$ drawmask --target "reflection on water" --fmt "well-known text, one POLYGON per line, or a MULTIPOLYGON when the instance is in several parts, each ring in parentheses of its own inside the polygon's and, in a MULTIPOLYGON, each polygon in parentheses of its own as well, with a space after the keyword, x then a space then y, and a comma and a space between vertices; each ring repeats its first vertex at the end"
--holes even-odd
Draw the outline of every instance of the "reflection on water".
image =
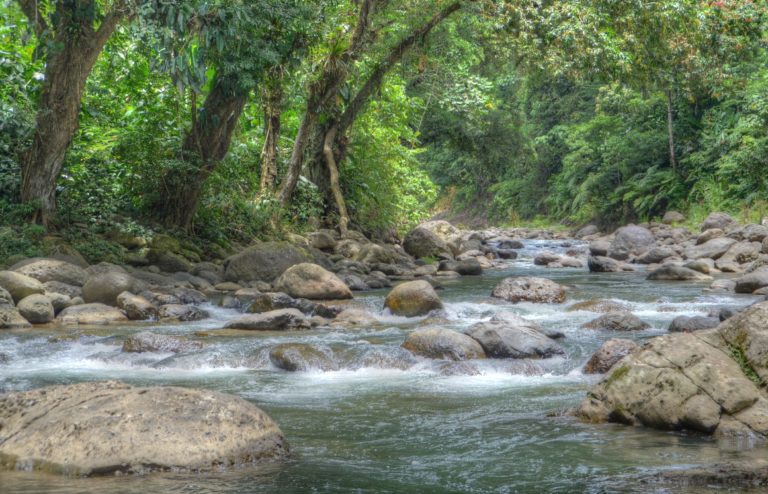
POLYGON ((202 387, 241 395, 261 406, 281 425, 297 455, 284 465, 209 474, 155 474, 139 478, 74 479, 14 472, 0 473, 2 493, 63 492, 147 493, 152 492, 586 492, 701 492, 700 488, 651 484, 641 481, 661 469, 739 459, 754 452, 749 444, 721 444, 711 438, 611 425, 584 425, 560 412, 574 407, 597 377, 582 375, 579 369, 604 339, 619 336, 642 340, 662 333, 675 316, 701 314, 723 307, 751 303, 751 297, 702 294, 703 285, 646 282, 642 273, 590 274, 584 270, 546 270, 529 262, 536 249, 563 250, 556 242, 530 242, 520 259, 483 277, 447 282, 440 294, 446 304, 444 326, 462 330, 503 310, 513 311, 563 333, 567 358, 528 362, 486 360, 472 363, 473 373, 446 372, 444 364, 415 357, 398 348, 409 331, 430 321, 389 317, 381 309, 385 292, 371 292, 354 302, 377 312, 378 323, 369 328, 349 330, 320 329, 304 332, 263 334, 214 331, 236 313, 215 308, 214 319, 183 326, 154 326, 153 331, 199 338, 206 347, 186 354, 122 354, 119 347, 125 335, 147 328, 100 328, 95 330, 6 332, 0 334, 0 391, 28 389, 50 384, 113 378, 139 384, 162 384, 202 387), (570 286, 569 302, 561 306, 526 304, 512 305, 489 299, 490 288, 503 277, 518 274, 545 276, 570 286), (579 328, 597 315, 591 312, 565 310, 571 302, 606 297, 626 304, 652 328, 631 334, 604 333, 579 328), (338 370, 289 373, 273 368, 267 353, 275 344, 298 341, 316 346, 332 358, 338 370))

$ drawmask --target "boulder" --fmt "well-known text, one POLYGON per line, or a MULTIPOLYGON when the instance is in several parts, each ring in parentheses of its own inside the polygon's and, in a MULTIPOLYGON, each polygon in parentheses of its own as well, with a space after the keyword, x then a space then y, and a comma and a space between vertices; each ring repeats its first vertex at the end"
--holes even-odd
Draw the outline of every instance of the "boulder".
POLYGON ((128 319, 123 312, 116 308, 99 303, 87 303, 68 307, 61 312, 55 319, 56 322, 63 325, 104 325, 126 323, 128 319))
POLYGON ((438 257, 444 257, 448 258, 452 257, 450 248, 444 240, 434 232, 423 226, 417 226, 406 235, 404 239, 403 246, 406 252, 415 258, 438 257))
POLYGON ((0 288, 4 288, 12 297, 17 304, 21 299, 33 294, 43 294, 45 290, 41 282, 33 278, 23 274, 11 271, 0 271, 0 288))
POLYGON ((671 224, 684 222, 686 218, 682 213, 675 211, 667 211, 664 215, 662 219, 663 224, 671 225, 671 224))
POLYGON ((229 281, 264 281, 271 282, 281 275, 291 266, 302 263, 312 261, 312 256, 304 249, 293 245, 287 242, 263 242, 250 247, 226 259, 224 263, 224 280, 229 281))
POLYGON ((710 274, 715 268, 713 259, 705 258, 689 261, 684 264, 683 267, 705 274, 710 274))
POLYGON ((156 319, 158 316, 158 309, 144 297, 125 291, 118 295, 117 300, 117 307, 123 310, 130 320, 145 320, 156 319))
POLYGON ((588 267, 591 272, 619 272, 623 271, 623 267, 620 262, 608 257, 592 255, 588 259, 588 267))
POLYGON ((714 328, 718 326, 721 322, 719 317, 713 317, 695 316, 691 317, 687 316, 677 316, 670 324, 668 331, 671 332, 691 332, 714 328))
POLYGON ((743 234, 744 239, 750 242, 762 242, 768 235, 768 226, 755 224, 749 224, 744 227, 743 234))
POLYGON ((647 329, 651 326, 641 320, 636 316, 628 312, 609 312, 581 326, 588 329, 602 329, 614 331, 634 331, 647 329))
POLYGON ((583 371, 586 374, 603 374, 607 372, 618 362, 623 358, 639 348, 637 344, 631 340, 614 338, 606 341, 601 346, 591 357, 584 366, 583 371))
POLYGON ((164 335, 153 333, 148 331, 144 331, 127 337, 123 342, 122 351, 129 353, 155 352, 160 353, 177 353, 197 350, 203 347, 202 343, 197 341, 191 341, 185 338, 176 337, 168 335, 164 335))
POLYGON ((737 293, 752 293, 756 290, 768 286, 768 268, 761 268, 753 272, 740 277, 735 280, 735 284, 734 291, 737 293))
POLYGON ((82 286, 86 281, 88 277, 88 273, 82 268, 76 265, 56 259, 32 259, 23 261, 11 267, 13 271, 36 279, 42 283, 53 281, 64 283, 75 286, 82 286))
POLYGON ((403 283, 392 289, 385 299, 385 307, 389 309, 393 314, 408 317, 413 317, 425 315, 434 310, 442 309, 443 305, 433 287, 429 282, 422 280, 417 280, 403 283))
POLYGON ((156 266, 162 271, 167 273, 184 272, 189 272, 192 268, 192 264, 185 258, 181 255, 173 252, 155 249, 150 249, 147 254, 147 258, 150 263, 156 266))
POLYGON ((578 230, 575 234, 575 238, 580 239, 589 236, 598 234, 600 230, 596 225, 592 224, 588 224, 578 230))
POLYGON ((315 264, 307 263, 300 263, 289 268, 275 281, 274 285, 276 289, 294 297, 323 300, 336 299, 347 299, 352 298, 352 294, 348 286, 332 273, 315 264))
POLYGON ((212 391, 172 387, 139 388, 116 382, 90 382, 80 384, 56 386, 21 392, 10 393, 0 396, 0 418, 4 439, 0 447, 0 456, 5 467, 39 470, 76 476, 107 475, 118 473, 142 473, 159 470, 218 471, 224 467, 232 467, 286 458, 288 446, 280 429, 263 411, 241 398, 212 391))
POLYGON ((10 293, 6 290, 0 286, 0 308, 11 308, 15 306, 13 298, 10 293))
POLYGON ((19 301, 17 308, 22 317, 31 323, 36 324, 43 324, 51 322, 54 318, 54 308, 50 299, 44 295, 38 294, 32 294, 19 301))
POLYGON ((524 244, 521 240, 508 237, 497 237, 489 241, 496 245, 497 249, 502 250, 507 250, 520 249, 524 248, 524 244))
POLYGON ((655 239, 652 233, 648 229, 634 225, 629 225, 618 229, 615 233, 615 237, 608 251, 608 257, 619 260, 626 260, 632 255, 638 255, 643 253, 650 249, 655 243, 655 239))
POLYGON ((472 359, 482 359, 486 357, 482 347, 476 340, 462 333, 452 330, 440 328, 426 328, 413 331, 401 346, 413 353, 427 358, 460 361, 472 359))
POLYGON ((208 318, 209 316, 208 312, 199 308, 193 306, 182 304, 166 304, 160 306, 158 310, 158 316, 161 321, 177 321, 186 322, 202 320, 208 318))
POLYGON ((306 299, 296 299, 282 292, 269 292, 267 293, 261 293, 252 297, 249 302, 246 312, 255 314, 267 312, 279 309, 293 308, 299 310, 305 314, 309 314, 313 313, 318 305, 306 299))
POLYGON ((284 343, 276 346, 271 349, 269 353, 270 360, 275 367, 289 371, 303 371, 320 370, 324 371, 337 370, 338 366, 330 356, 314 347, 308 344, 300 343, 284 343))
POLYGON ((604 238, 590 242, 589 247, 589 251, 590 255, 595 256, 600 256, 602 257, 607 256, 609 250, 611 246, 611 241, 604 238))
POLYGON ((310 325, 303 313, 297 309, 290 308, 288 309, 280 309, 258 314, 248 314, 226 323, 225 328, 230 329, 280 331, 295 329, 305 329, 310 325))
POLYGON ((719 212, 714 212, 709 214, 702 224, 700 229, 702 232, 706 230, 714 228, 718 228, 722 230, 726 230, 730 226, 736 222, 732 217, 727 214, 719 212))
POLYGON ((373 243, 369 243, 361 246, 358 252, 353 257, 354 260, 365 264, 388 263, 392 263, 403 256, 395 251, 391 248, 386 248, 380 245, 373 243))
POLYGON ((463 276, 467 276, 482 275, 483 269, 478 259, 473 257, 468 259, 453 261, 448 260, 439 262, 439 271, 453 271, 458 273, 463 276))
POLYGON ((654 264, 662 262, 663 260, 676 255, 676 252, 669 247, 664 246, 660 247, 656 247, 652 248, 645 253, 639 256, 635 261, 642 264, 654 264))
POLYGON ((714 229, 709 229, 703 232, 697 236, 695 243, 696 245, 700 245, 707 242, 712 239, 719 238, 725 236, 725 234, 722 229, 716 228, 712 228, 714 229))
POLYGON ((554 339, 564 338, 565 337, 564 333, 550 328, 546 328, 533 321, 528 320, 510 311, 499 311, 489 321, 493 323, 500 322, 511 326, 527 328, 541 333, 548 337, 554 339))
POLYGON ((547 358, 557 355, 564 355, 565 353, 561 346, 552 339, 529 327, 512 325, 506 322, 483 322, 473 325, 467 335, 480 343, 487 357, 492 358, 547 358))
POLYGON ((128 274, 114 271, 104 273, 91 276, 87 281, 83 287, 83 298, 86 303, 101 303, 106 305, 117 306, 117 297, 122 293, 127 291, 133 293, 140 291, 140 283, 132 276, 128 274))
POLYGON ((670 264, 666 264, 648 274, 646 279, 656 281, 711 281, 713 277, 691 269, 681 266, 670 264))
POLYGON ((550 264, 555 263, 560 261, 560 256, 550 251, 544 251, 539 253, 534 257, 533 261, 535 265, 545 266, 550 264))
POLYGON ((561 303, 565 301, 566 295, 565 287, 545 278, 529 277, 510 277, 503 280, 492 290, 492 297, 500 298, 513 303, 523 302, 544 303, 561 303))
POLYGON ((732 238, 724 237, 719 237, 707 241, 700 245, 689 247, 685 252, 686 258, 691 259, 708 258, 717 259, 727 252, 734 243, 738 242, 732 238))
POLYGON ((568 311, 585 311, 602 313, 617 312, 628 312, 631 308, 627 305, 612 300, 600 299, 592 299, 573 304, 567 308, 568 311))
POLYGON ((19 312, 15 307, 6 307, 0 307, 0 329, 10 329, 27 328, 32 326, 19 312))
POLYGON ((324 251, 333 251, 337 243, 331 231, 320 230, 320 231, 309 233, 307 236, 309 240, 311 246, 317 249, 324 251))
POLYGON ((745 264, 757 260, 760 256, 762 245, 760 242, 739 242, 734 244, 718 259, 718 263, 725 262, 734 262, 740 264, 745 264))

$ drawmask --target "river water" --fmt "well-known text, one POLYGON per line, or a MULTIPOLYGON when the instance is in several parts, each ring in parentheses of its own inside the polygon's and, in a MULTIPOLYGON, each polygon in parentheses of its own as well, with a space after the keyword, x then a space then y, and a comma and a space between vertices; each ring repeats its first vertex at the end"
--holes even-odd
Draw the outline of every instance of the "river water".
POLYGON ((378 316, 379 324, 363 329, 339 330, 320 329, 289 333, 215 332, 237 312, 212 307, 213 319, 184 325, 159 325, 67 330, 29 330, 0 332, 0 392, 91 380, 120 379, 137 385, 172 385, 207 388, 239 395, 263 408, 283 428, 294 454, 288 463, 226 472, 199 474, 164 473, 144 476, 81 479, 22 472, 0 472, 0 493, 136 493, 161 492, 197 493, 412 492, 426 493, 655 492, 699 492, 703 489, 647 481, 660 471, 762 455, 765 446, 724 442, 697 435, 622 426, 582 424, 564 412, 575 407, 599 377, 582 375, 580 368, 605 339, 621 336, 641 341, 665 332, 670 321, 678 315, 699 315, 723 307, 751 304, 753 297, 704 293, 707 284, 646 282, 643 273, 588 273, 586 269, 547 269, 532 265, 531 259, 539 249, 562 251, 569 245, 554 241, 528 241, 519 259, 483 275, 446 283, 439 293, 447 308, 441 321, 391 317, 382 312, 385 290, 358 295, 354 304, 367 307, 378 316), (485 360, 458 367, 411 356, 399 347, 409 331, 429 323, 463 330, 501 310, 510 310, 564 333, 567 357, 536 361, 485 360), (572 287, 563 305, 507 304, 489 298, 492 287, 502 278, 517 275, 544 276, 572 287), (610 333, 579 328, 599 313, 566 310, 573 302, 603 297, 627 304, 651 329, 630 333, 610 333), (124 354, 119 349, 124 336, 148 328, 160 333, 187 335, 205 342, 203 350, 184 354, 124 354), (289 373, 273 367, 268 358, 269 348, 283 342, 309 342, 332 357, 338 369, 289 373))

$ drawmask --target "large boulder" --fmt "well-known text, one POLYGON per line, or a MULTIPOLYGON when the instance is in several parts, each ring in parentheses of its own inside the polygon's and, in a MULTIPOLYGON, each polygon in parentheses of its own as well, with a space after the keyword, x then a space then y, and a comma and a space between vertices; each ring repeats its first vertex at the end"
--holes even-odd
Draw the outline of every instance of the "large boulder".
POLYGON ((648 274, 645 279, 657 281, 711 281, 713 277, 694 270, 681 266, 670 264, 666 264, 648 274))
POLYGON ((584 374, 603 374, 607 372, 618 362, 623 358, 639 348, 633 340, 613 338, 608 340, 592 355, 583 368, 584 374))
POLYGON ((647 329, 651 326, 641 320, 636 316, 628 312, 609 312, 581 326, 588 329, 601 329, 615 331, 634 331, 647 329))
POLYGON ((626 260, 632 255, 638 255, 643 253, 650 249, 655 243, 655 239, 652 233, 648 229, 634 225, 628 225, 617 230, 608 252, 608 257, 620 260, 626 260))
POLYGON ((0 308, 0 329, 14 329, 31 327, 31 325, 19 312, 15 307, 9 307, 5 306, 0 308))
POLYGON ((0 308, 14 307, 15 305, 13 298, 10 293, 6 290, 0 286, 0 308))
POLYGON ((736 222, 729 214, 718 212, 714 212, 708 215, 708 216, 701 225, 700 229, 702 232, 709 229, 718 228, 722 230, 726 230, 730 226, 736 222))
POLYGON ((312 256, 304 249, 286 242, 263 242, 250 247, 226 259, 224 263, 224 280, 229 281, 262 281, 271 282, 285 272, 289 267, 298 264, 312 261, 312 256))
POLYGON ((622 263, 614 259, 608 257, 595 255, 591 255, 588 259, 588 267, 590 272, 619 272, 623 271, 622 263))
POLYGON ((212 391, 172 387, 139 388, 116 382, 92 382, 36 389, 32 391, 9 393, 0 397, 0 424, 3 435, 0 451, 3 465, 7 468, 37 469, 77 476, 122 473, 141 473, 157 470, 212 470, 281 459, 288 455, 288 446, 280 429, 263 411, 241 398, 212 391))
POLYGON ((699 245, 689 247, 685 252, 685 256, 689 259, 709 258, 713 259, 717 259, 727 252, 737 241, 734 239, 726 237, 718 237, 707 241, 699 245))
POLYGON ((500 298, 513 303, 523 302, 544 303, 561 303, 565 301, 566 295, 565 287, 545 278, 529 277, 510 277, 503 280, 492 290, 492 297, 500 298))
POLYGON ((752 306, 723 322, 718 328, 689 333, 677 333, 661 336, 648 341, 643 348, 622 360, 602 381, 592 388, 579 408, 578 414, 589 421, 597 422, 606 421, 641 425, 662 429, 686 429, 727 436, 768 436, 768 399, 762 385, 768 378, 768 301, 752 306))
POLYGON ((309 323, 303 313, 297 309, 290 308, 288 309, 280 309, 258 314, 247 314, 229 322, 224 327, 228 329, 279 331, 295 329, 304 329, 309 327, 309 323))
POLYGON ((150 302, 145 298, 139 295, 136 295, 126 291, 118 295, 117 300, 117 307, 123 310, 129 319, 134 320, 143 320, 156 319, 158 316, 158 309, 150 302))
POLYGON ((427 358, 460 361, 472 359, 481 359, 486 358, 483 348, 476 340, 462 333, 453 330, 440 328, 426 328, 411 332, 401 346, 413 353, 427 358))
POLYGON ((116 308, 99 303, 90 303, 67 307, 56 317, 55 321, 60 324, 65 325, 104 325, 126 323, 128 319, 123 312, 116 308))
POLYGON ((564 349, 556 342, 538 331, 529 327, 512 325, 501 321, 497 322, 479 322, 471 327, 467 335, 479 342, 488 357, 493 358, 547 358, 557 355, 565 355, 564 349))
POLYGON ((17 308, 20 314, 29 322, 35 324, 43 324, 51 322, 54 318, 54 308, 50 299, 44 295, 38 294, 33 294, 23 299, 17 304, 17 308))
POLYGON ((768 286, 768 268, 761 268, 753 272, 740 277, 735 280, 736 285, 734 289, 736 293, 752 293, 756 290, 768 286))
POLYGON ((416 258, 439 257, 451 258, 451 250, 447 243, 436 233, 422 225, 416 227, 407 234, 404 239, 403 246, 407 253, 416 258))
POLYGON ((76 265, 64 261, 53 259, 33 259, 23 261, 11 267, 13 271, 36 279, 42 283, 53 281, 64 283, 75 286, 82 286, 86 281, 88 277, 88 273, 82 268, 76 265))
POLYGON ((334 274, 315 264, 307 263, 300 263, 289 268, 275 281, 274 285, 277 290, 284 292, 293 297, 324 300, 333 299, 347 299, 352 298, 352 294, 348 286, 334 274))
POLYGON ((662 223, 669 225, 676 223, 679 223, 685 221, 685 217, 682 213, 675 211, 667 211, 664 215, 662 219, 662 223))
POLYGON ((413 317, 425 315, 434 310, 442 309, 443 305, 434 289, 429 282, 422 280, 418 280, 400 284, 391 290, 385 300, 385 307, 389 309, 393 314, 408 317, 413 317))
POLYGON ((668 258, 676 255, 676 252, 672 248, 665 246, 659 247, 654 247, 649 250, 643 254, 637 257, 636 262, 644 264, 654 264, 659 263, 668 258))
POLYGON ((672 320, 668 329, 669 332, 691 332, 714 328, 718 326, 720 322, 719 317, 692 316, 692 317, 681 315, 672 320))
POLYGON ((624 312, 629 311, 631 307, 622 303, 607 299, 592 299, 575 303, 568 307, 567 311, 585 311, 602 313, 617 312, 624 312))
POLYGON ((171 321, 186 322, 202 320, 208 318, 209 316, 208 312, 197 307, 184 304, 166 304, 160 306, 158 310, 158 316, 161 321, 171 321))
POLYGON ((308 344, 302 343, 283 343, 272 348, 269 353, 269 357, 272 364, 281 369, 289 371, 299 371, 322 370, 324 371, 337 370, 338 366, 331 357, 322 351, 308 344))
POLYGON ((100 303, 112 306, 117 306, 117 299, 120 294, 127 291, 133 293, 139 292, 140 284, 132 275, 115 271, 111 271, 91 276, 87 281, 83 287, 83 298, 86 303, 100 303))
POLYGON ((33 294, 43 294, 45 290, 41 282, 29 276, 19 273, 11 271, 0 271, 0 287, 6 290, 17 304, 22 299, 33 294))
POLYGON ((177 353, 197 350, 203 347, 201 342, 173 336, 153 333, 148 331, 144 331, 127 337, 123 342, 122 351, 129 353, 155 352, 164 353, 177 353))

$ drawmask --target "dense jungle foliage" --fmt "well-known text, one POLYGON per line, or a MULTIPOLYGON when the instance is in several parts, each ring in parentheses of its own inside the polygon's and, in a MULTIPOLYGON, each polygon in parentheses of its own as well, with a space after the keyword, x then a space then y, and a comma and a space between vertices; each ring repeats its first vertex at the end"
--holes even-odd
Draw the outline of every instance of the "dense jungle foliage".
POLYGON ((330 226, 389 237, 442 208, 467 221, 509 222, 539 220, 577 224, 593 221, 609 224, 653 218, 672 208, 696 215, 711 210, 763 212, 768 191, 768 69, 765 2, 726 0, 443 1, 431 0, 1 0, 0 9, 0 211, 0 250, 35 255, 47 231, 57 232, 108 257, 110 244, 86 238, 95 233, 172 230, 223 246, 286 230, 330 226))

